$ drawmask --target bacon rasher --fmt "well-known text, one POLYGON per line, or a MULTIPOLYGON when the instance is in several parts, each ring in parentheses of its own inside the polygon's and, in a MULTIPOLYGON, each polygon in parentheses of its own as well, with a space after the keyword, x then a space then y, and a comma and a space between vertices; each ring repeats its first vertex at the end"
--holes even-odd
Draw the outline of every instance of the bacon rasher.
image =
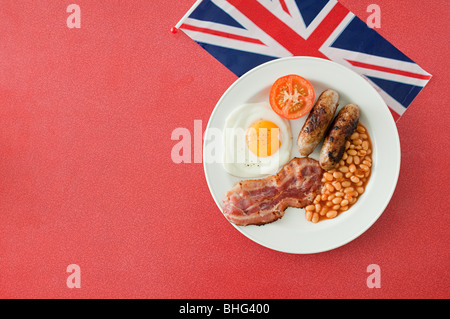
POLYGON ((226 195, 226 199, 223 202, 223 213, 228 220, 237 225, 243 226, 250 225, 260 225, 272 222, 282 217, 286 208, 291 207, 302 208, 311 204, 316 196, 320 192, 321 180, 323 171, 316 160, 305 157, 303 158, 294 158, 287 164, 275 175, 257 180, 247 180, 238 182, 226 195))

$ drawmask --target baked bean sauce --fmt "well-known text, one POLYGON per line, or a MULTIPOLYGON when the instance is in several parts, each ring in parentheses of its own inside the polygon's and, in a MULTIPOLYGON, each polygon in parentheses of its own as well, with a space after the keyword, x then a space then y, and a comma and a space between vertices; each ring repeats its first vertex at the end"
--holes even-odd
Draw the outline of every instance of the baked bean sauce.
POLYGON ((307 220, 316 223, 325 219, 331 219, 348 210, 351 206, 355 204, 364 191, 371 175, 372 161, 372 144, 368 132, 364 126, 359 123, 356 129, 347 142, 346 142, 344 155, 336 168, 323 173, 320 195, 317 195, 313 203, 305 208, 305 216, 307 220))

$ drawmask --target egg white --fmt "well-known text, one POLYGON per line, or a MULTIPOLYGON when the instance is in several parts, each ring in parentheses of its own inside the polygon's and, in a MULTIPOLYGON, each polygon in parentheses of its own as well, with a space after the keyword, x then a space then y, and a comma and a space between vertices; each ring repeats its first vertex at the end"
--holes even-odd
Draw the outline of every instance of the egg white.
POLYGON ((292 142, 292 134, 290 124, 288 120, 280 117, 273 111, 268 103, 260 103, 244 104, 233 111, 227 118, 225 122, 224 137, 224 168, 230 174, 239 177, 259 177, 276 173, 278 169, 289 161, 291 156, 292 142), (246 131, 255 121, 264 120, 270 121, 277 125, 280 129, 279 138, 281 145, 277 152, 268 157, 259 157, 249 150, 246 140, 246 131))

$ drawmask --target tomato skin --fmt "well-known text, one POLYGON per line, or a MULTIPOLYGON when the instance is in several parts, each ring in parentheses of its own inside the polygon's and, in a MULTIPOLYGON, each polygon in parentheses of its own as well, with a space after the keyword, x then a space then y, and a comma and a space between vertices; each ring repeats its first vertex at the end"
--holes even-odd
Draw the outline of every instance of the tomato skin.
POLYGON ((315 99, 315 92, 311 83, 299 75, 291 74, 278 78, 272 86, 269 97, 270 104, 273 110, 279 115, 287 119, 296 119, 306 115, 312 109, 315 99))

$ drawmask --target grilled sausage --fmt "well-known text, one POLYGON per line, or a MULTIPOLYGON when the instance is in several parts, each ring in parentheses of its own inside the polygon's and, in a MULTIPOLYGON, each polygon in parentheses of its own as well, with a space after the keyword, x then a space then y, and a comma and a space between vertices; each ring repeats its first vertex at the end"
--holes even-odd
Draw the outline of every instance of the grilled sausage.
POLYGON ((342 158, 345 151, 345 146, 346 142, 350 137, 352 135, 358 124, 360 115, 360 108, 354 104, 348 104, 340 110, 338 114, 330 127, 321 150, 319 162, 321 167, 326 170, 330 170, 336 167, 342 158))
POLYGON ((299 151, 302 156, 306 156, 310 155, 322 140, 333 118, 339 102, 339 94, 335 91, 327 88, 319 97, 316 103, 312 109, 301 130, 300 131, 297 141, 299 151))

